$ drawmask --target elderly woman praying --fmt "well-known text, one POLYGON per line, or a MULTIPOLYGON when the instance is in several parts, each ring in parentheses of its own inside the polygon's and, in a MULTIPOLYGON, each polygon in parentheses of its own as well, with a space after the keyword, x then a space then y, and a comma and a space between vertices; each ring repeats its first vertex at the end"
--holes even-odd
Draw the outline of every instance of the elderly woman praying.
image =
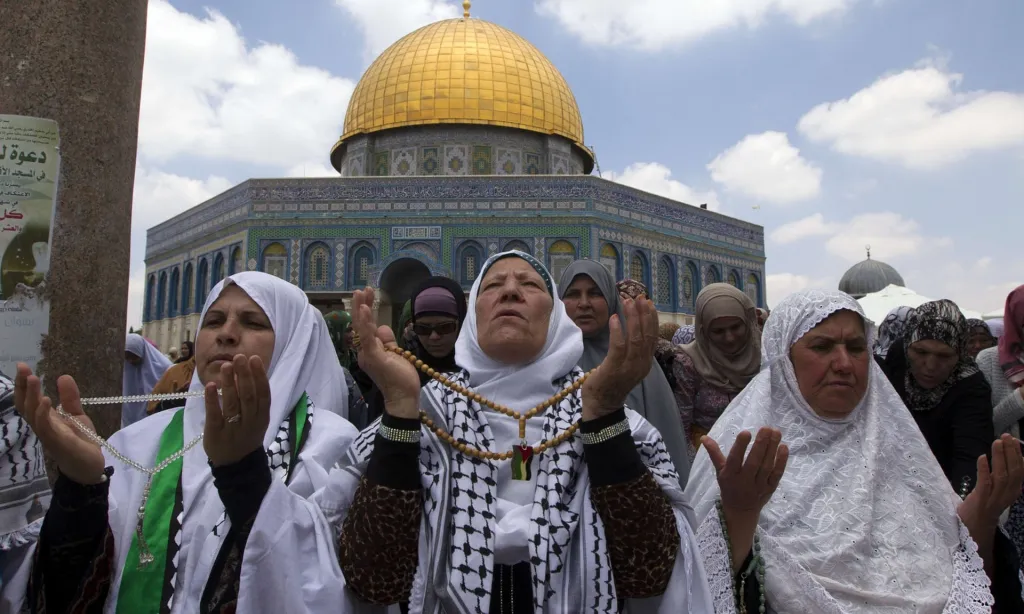
POLYGON ((417 369, 396 348, 393 333, 386 327, 377 328, 370 310, 374 292, 357 292, 355 322, 361 342, 359 360, 382 388, 386 411, 381 421, 362 433, 324 491, 314 497, 340 535, 339 554, 349 612, 408 600, 410 611, 458 613, 547 612, 618 612, 623 598, 630 612, 714 612, 714 606, 677 476, 660 435, 638 414, 623 407, 629 392, 650 372, 658 325, 656 311, 647 299, 624 300, 625 321, 611 316, 608 358, 587 375, 577 367, 584 346, 580 330, 567 315, 548 271, 531 256, 515 251, 495 255, 485 263, 470 293, 467 317, 456 344, 456 362, 465 370, 437 376, 421 392, 417 369))
MULTIPOLYGON (((1024 463, 1017 442, 1007 435, 991 445, 991 468, 984 454, 977 457, 978 486, 963 501, 957 496, 912 416, 872 356, 870 326, 856 300, 841 292, 806 290, 787 297, 772 312, 763 331, 762 370, 732 402, 710 432, 696 458, 686 493, 694 503, 698 520, 725 516, 730 534, 740 527, 755 531, 755 549, 760 555, 736 588, 750 611, 811 614, 914 612, 923 613, 977 613, 1023 611, 1014 550, 998 529, 999 514, 1015 499, 1024 480, 1024 463), (750 437, 749 431, 768 425, 777 426, 789 447, 788 465, 776 492, 759 514, 729 503, 740 493, 722 486, 722 475, 736 471, 750 437)), ((709 565, 707 570, 712 579, 728 574, 709 565)), ((713 548, 701 524, 701 544, 713 548)), ((732 552, 734 562, 744 554, 732 552)))

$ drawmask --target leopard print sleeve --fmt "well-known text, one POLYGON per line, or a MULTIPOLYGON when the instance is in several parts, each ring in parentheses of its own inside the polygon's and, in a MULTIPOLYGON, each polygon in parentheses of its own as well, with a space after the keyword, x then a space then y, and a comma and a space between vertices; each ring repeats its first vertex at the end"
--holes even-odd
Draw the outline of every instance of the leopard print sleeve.
MULTIPOLYGON (((584 454, 590 474, 592 502, 603 522, 607 538, 617 594, 625 598, 643 598, 661 595, 668 586, 680 541, 674 513, 668 500, 641 458, 630 432, 626 431, 601 442, 584 444, 584 454)), ((598 419, 582 422, 582 433, 598 433, 627 419, 623 409, 598 419)))
POLYGON ((645 470, 643 475, 628 482, 591 487, 591 498, 604 524, 617 594, 623 598, 643 598, 661 595, 666 590, 671 576, 679 546, 679 536, 674 514, 668 500, 651 474, 645 470))
POLYGON ((339 546, 339 559, 346 582, 352 591, 366 602, 378 605, 389 605, 407 600, 417 566, 418 538, 423 503, 421 490, 405 490, 372 483, 364 477, 356 492, 353 502, 343 524, 339 546))

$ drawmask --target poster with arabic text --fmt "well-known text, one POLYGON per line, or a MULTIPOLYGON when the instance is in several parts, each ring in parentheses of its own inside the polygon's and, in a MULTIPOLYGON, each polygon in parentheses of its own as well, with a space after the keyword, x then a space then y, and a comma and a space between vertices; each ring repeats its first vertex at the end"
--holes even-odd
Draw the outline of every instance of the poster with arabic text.
POLYGON ((34 369, 40 358, 40 340, 48 332, 49 316, 49 303, 45 292, 49 268, 51 232, 55 210, 60 163, 58 126, 54 120, 0 114, 0 371, 13 378, 16 362, 26 362, 34 369))

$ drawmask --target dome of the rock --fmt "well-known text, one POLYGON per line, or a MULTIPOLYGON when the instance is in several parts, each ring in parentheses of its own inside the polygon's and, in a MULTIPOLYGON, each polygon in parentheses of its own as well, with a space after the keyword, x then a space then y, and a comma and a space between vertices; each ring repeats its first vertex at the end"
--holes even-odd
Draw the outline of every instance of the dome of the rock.
POLYGON ((566 138, 582 157, 584 174, 593 168, 593 153, 585 146, 581 115, 574 96, 563 76, 541 52, 524 38, 498 25, 478 19, 465 17, 433 23, 408 34, 383 52, 366 71, 353 91, 346 114, 342 135, 331 151, 331 164, 340 171, 346 145, 353 137, 397 128, 450 124, 487 126, 516 129, 566 138))
POLYGON ((888 264, 871 258, 869 253, 867 259, 856 264, 849 268, 839 282, 839 290, 859 299, 868 294, 880 291, 889 285, 905 286, 905 282, 897 270, 888 264))

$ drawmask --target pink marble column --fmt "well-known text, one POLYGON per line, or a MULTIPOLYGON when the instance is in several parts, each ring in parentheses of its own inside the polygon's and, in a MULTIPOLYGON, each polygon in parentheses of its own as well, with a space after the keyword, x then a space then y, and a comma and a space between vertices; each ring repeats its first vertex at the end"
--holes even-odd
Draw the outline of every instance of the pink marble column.
MULTIPOLYGON (((147 0, 0 0, 0 114, 17 114, 57 120, 60 132, 62 159, 57 210, 51 248, 50 271, 47 285, 51 292, 50 335, 43 341, 43 360, 40 367, 46 377, 48 392, 55 395, 56 375, 73 374, 84 397, 120 395, 126 326, 131 214, 147 12, 147 0)), ((120 407, 105 407, 89 412, 101 434, 108 435, 119 427, 120 407)))

